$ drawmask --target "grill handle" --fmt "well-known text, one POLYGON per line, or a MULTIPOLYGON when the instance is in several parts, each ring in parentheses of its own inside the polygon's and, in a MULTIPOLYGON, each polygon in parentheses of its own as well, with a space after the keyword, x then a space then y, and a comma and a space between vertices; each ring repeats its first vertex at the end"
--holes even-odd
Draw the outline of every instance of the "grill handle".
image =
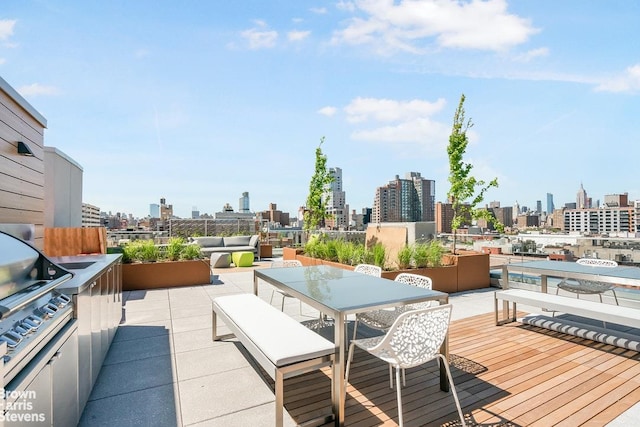
POLYGON ((21 298, 6 305, 0 305, 0 319, 3 319, 20 310, 25 306, 36 300, 62 283, 72 278, 72 274, 69 273, 44 285, 36 292, 30 293, 21 298))

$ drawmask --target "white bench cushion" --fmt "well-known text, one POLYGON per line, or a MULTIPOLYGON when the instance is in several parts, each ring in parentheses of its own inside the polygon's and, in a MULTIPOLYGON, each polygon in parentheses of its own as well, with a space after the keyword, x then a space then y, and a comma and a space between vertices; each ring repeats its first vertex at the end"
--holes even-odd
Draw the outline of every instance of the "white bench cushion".
POLYGON ((294 319, 252 294, 238 294, 215 298, 213 303, 236 323, 236 324, 245 334, 264 354, 274 365, 278 367, 334 353, 336 348, 333 343, 302 325, 294 319))
POLYGON ((633 308, 609 304, 605 304, 586 300, 520 289, 507 289, 509 290, 497 291, 495 297, 499 300, 505 300, 517 303, 540 307, 549 310, 572 314, 588 318, 634 327, 640 327, 640 310, 633 308))

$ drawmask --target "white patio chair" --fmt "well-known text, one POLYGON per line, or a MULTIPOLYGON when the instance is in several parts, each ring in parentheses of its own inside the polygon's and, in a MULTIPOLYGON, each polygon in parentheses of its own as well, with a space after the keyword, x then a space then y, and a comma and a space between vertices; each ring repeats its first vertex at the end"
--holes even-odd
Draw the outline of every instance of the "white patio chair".
MULTIPOLYGON (((376 310, 361 313, 357 313, 354 324, 353 339, 355 340, 357 336, 357 329, 358 323, 362 323, 371 328, 383 331, 387 331, 399 316, 403 312, 431 307, 440 304, 437 302, 431 301, 386 309, 376 310)), ((408 284, 426 289, 432 289, 432 281, 429 277, 410 273, 400 273, 394 281, 408 284)), ((393 388, 393 374, 390 366, 390 388, 393 388)), ((406 385, 406 383, 403 370, 403 385, 406 385)))
MULTIPOLYGON (((576 294, 578 299, 581 295, 596 294, 599 296, 600 302, 603 302, 602 297, 603 292, 612 291, 616 304, 619 305, 614 284, 600 282, 581 279, 574 280, 568 279, 564 279, 558 283, 556 290, 556 294, 558 294, 559 289, 576 294)), ((613 268, 614 267, 618 266, 618 263, 612 260, 599 259, 593 258, 581 258, 575 262, 581 265, 613 268)))
MULTIPOLYGON (((271 264, 271 268, 283 268, 302 267, 302 263, 298 260, 282 260, 284 261, 274 262, 271 264)), ((270 305, 272 302, 275 294, 277 293, 282 296, 281 311, 284 311, 284 306, 285 298, 296 298, 282 290, 274 287, 272 293, 270 300, 270 305)), ((302 301, 300 301, 300 315, 302 315, 302 301)))
POLYGON ((437 358, 444 365, 462 425, 465 426, 464 418, 455 388, 447 359, 439 350, 447 334, 450 320, 452 307, 449 303, 436 307, 404 312, 399 316, 385 335, 371 338, 352 340, 349 349, 345 377, 348 383, 350 369, 354 351, 356 346, 381 359, 394 368, 396 377, 399 425, 403 426, 403 417, 400 378, 400 370, 421 365, 437 358))
POLYGON ((382 268, 378 266, 374 265, 366 264, 359 264, 355 266, 354 271, 360 273, 366 274, 374 276, 381 277, 382 272, 382 268))

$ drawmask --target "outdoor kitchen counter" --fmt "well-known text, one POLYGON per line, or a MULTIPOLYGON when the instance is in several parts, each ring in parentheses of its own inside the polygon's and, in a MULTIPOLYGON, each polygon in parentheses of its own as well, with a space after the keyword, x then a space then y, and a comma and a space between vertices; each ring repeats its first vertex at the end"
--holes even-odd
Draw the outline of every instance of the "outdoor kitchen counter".
POLYGON ((104 255, 86 255, 72 256, 50 257, 50 260, 56 263, 74 274, 74 277, 60 285, 57 289, 62 292, 68 295, 78 294, 88 287, 95 280, 105 272, 112 264, 121 262, 122 254, 106 254, 104 255))
POLYGON ((73 298, 74 316, 78 323, 78 378, 80 414, 86 404, 123 315, 121 254, 107 254, 103 255, 91 255, 52 257, 51 260, 75 275, 55 289, 73 298))

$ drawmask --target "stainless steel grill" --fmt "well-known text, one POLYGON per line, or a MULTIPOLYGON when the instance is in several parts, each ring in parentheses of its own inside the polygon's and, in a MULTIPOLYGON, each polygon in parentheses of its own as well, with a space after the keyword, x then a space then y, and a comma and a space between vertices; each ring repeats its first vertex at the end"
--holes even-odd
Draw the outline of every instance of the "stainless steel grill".
POLYGON ((3 356, 3 384, 7 384, 21 372, 56 335, 65 326, 73 320, 73 300, 55 289, 60 285, 72 278, 73 274, 51 261, 31 245, 20 239, 4 232, 0 231, 0 343, 6 343, 7 352, 3 356))

